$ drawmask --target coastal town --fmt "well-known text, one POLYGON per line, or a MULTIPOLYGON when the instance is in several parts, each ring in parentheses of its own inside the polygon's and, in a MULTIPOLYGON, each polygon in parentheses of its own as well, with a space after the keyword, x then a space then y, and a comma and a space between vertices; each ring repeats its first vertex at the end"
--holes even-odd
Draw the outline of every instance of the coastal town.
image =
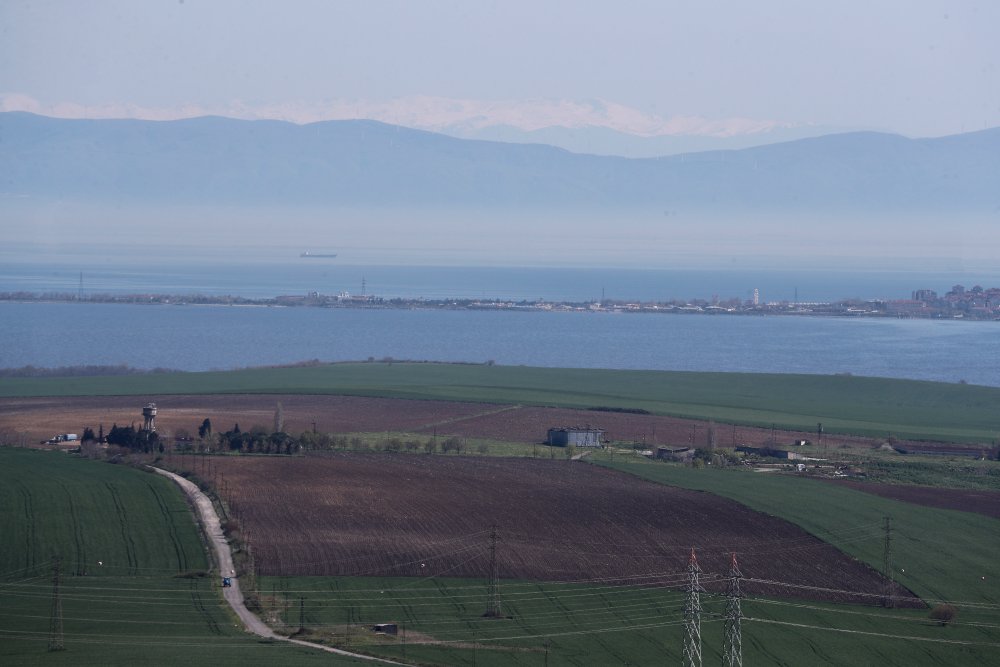
POLYGON ((68 293, 0 292, 0 302, 79 302, 117 304, 180 305, 226 305, 233 306, 398 309, 560 311, 721 315, 761 315, 1000 320, 1000 287, 984 288, 978 284, 968 289, 959 283, 942 295, 931 289, 914 289, 910 299, 847 299, 827 302, 765 301, 756 289, 751 299, 703 299, 656 301, 605 299, 585 301, 515 300, 495 298, 404 298, 342 292, 332 296, 313 291, 303 295, 285 295, 267 298, 254 298, 226 295, 193 295, 93 293, 85 295, 68 293))

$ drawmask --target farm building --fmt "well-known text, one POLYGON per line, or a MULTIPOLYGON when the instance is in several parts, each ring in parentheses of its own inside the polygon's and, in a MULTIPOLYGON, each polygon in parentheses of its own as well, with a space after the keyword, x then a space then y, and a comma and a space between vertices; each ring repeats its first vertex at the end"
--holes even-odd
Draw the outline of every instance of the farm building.
POLYGON ((747 454, 754 454, 759 456, 782 459, 787 459, 791 460, 803 458, 803 455, 785 450, 769 447, 738 446, 735 451, 747 454))
POLYGON ((556 446, 601 447, 605 431, 601 429, 583 428, 571 427, 573 428, 549 428, 546 444, 556 446))
POLYGON ((398 631, 398 623, 381 623, 372 626, 372 631, 377 634, 397 635, 398 631))
POLYGON ((695 452, 694 448, 686 447, 673 447, 659 446, 656 452, 656 458, 660 460, 677 461, 689 461, 693 459, 695 452))

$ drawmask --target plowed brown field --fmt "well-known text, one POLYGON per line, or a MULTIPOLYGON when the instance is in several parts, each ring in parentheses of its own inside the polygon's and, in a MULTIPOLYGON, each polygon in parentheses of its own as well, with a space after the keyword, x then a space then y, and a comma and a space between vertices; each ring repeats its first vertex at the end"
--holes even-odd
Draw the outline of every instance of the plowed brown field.
POLYGON ((871 494, 924 506, 970 512, 1000 519, 1000 491, 971 490, 911 485, 899 485, 847 480, 828 480, 833 483, 871 494))
MULTIPOLYGON (((237 422, 244 431, 255 425, 271 427, 277 403, 282 402, 286 432, 294 434, 313 429, 330 433, 373 432, 409 432, 532 443, 544 441, 549 427, 589 425, 607 430, 610 439, 645 443, 704 446, 707 442, 708 423, 662 416, 573 409, 513 406, 491 404, 321 395, 170 395, 141 397, 32 398, 0 399, 0 438, 15 442, 36 443, 58 433, 81 433, 84 426, 110 428, 112 424, 142 423, 141 406, 152 400, 158 405, 157 427, 160 432, 171 436, 181 428, 194 435, 203 419, 210 418, 216 431, 231 429, 237 422)), ((764 444, 772 437, 769 429, 718 424, 715 431, 718 446, 731 446, 735 443, 764 444)), ((806 432, 782 432, 778 439, 785 442, 813 437, 806 432)), ((863 438, 835 436, 837 442, 868 442, 863 438)))
MULTIPOLYGON (((544 580, 628 579, 680 586, 690 548, 695 547, 704 572, 717 575, 727 570, 730 551, 737 552, 746 577, 879 594, 883 583, 882 575, 791 524, 714 495, 655 484, 628 475, 579 462, 391 454, 338 453, 324 456, 222 458, 214 462, 225 477, 234 514, 249 535, 259 573, 269 575, 488 576, 489 526, 497 524, 500 536, 498 559, 502 577, 544 580)), ((754 594, 788 595, 790 589, 748 583, 747 590, 754 594)), ((802 597, 847 600, 844 596, 802 591, 802 597)), ((706 589, 719 589, 708 575, 706 589)), ((852 601, 871 602, 876 598, 860 596, 852 601)))

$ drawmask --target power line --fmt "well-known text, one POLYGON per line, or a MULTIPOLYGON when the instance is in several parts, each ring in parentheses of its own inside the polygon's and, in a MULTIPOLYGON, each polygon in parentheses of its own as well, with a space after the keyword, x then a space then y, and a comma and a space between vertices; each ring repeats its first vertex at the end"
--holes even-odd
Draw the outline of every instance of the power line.
POLYGON ((697 561, 694 548, 692 547, 688 564, 688 575, 687 596, 684 613, 684 622, 685 632, 682 659, 684 667, 701 667, 702 663, 701 628, 701 611, 700 594, 702 590, 699 579, 701 571, 697 561))
POLYGON ((48 649, 51 652, 65 650, 62 605, 60 593, 60 582, 61 556, 53 556, 53 579, 52 604, 50 622, 50 635, 48 649))
POLYGON ((945 639, 882 633, 824 626, 819 626, 768 619, 746 617, 747 621, 809 629, 860 635, 880 637, 890 639, 898 639, 912 641, 918 641, 956 645, 975 646, 1000 647, 1000 643, 981 642, 962 640, 945 639))
POLYGON ((727 667, 742 667, 742 658, 741 623, 742 615, 740 599, 741 594, 739 581, 742 577, 738 564, 736 554, 732 553, 729 581, 726 593, 726 603, 724 641, 723 664, 727 667))
POLYGON ((501 612, 499 586, 499 572, 496 553, 498 536, 496 523, 491 527, 489 552, 490 556, 490 577, 488 591, 487 609, 484 615, 490 618, 501 618, 501 612))
POLYGON ((890 608, 894 607, 893 598, 895 591, 893 575, 892 558, 892 529, 890 516, 884 516, 884 523, 883 571, 885 577, 883 607, 890 608))

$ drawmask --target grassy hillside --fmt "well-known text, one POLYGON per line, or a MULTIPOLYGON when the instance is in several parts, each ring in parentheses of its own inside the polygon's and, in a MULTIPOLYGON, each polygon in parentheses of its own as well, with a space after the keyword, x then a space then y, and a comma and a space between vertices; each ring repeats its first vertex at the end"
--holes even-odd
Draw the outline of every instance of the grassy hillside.
POLYGON ((842 376, 709 373, 567 369, 446 364, 360 363, 291 368, 268 368, 225 372, 177 373, 114 377, 6 378, 0 380, 0 397, 53 396, 267 393, 341 394, 578 407, 606 406, 644 409, 653 413, 737 423, 812 431, 820 421, 827 432, 962 441, 991 442, 1000 435, 1000 414, 994 408, 1000 401, 1000 388, 928 382, 842 376))
POLYGON ((1000 551, 1000 521, 971 513, 930 508, 884 498, 814 480, 786 475, 765 474, 733 469, 726 470, 696 469, 657 463, 614 463, 603 464, 663 484, 709 492, 733 499, 752 508, 787 520, 878 569, 882 570, 884 538, 883 517, 892 518, 892 551, 896 580, 925 599, 959 601, 996 606, 1000 611, 1000 568, 996 556, 1000 551))
POLYGON ((120 466, 76 458, 55 452, 45 453, 19 449, 0 449, 0 534, 4 535, 4 546, 0 551, 0 573, 48 570, 54 554, 62 555, 66 574, 76 576, 143 576, 153 572, 170 574, 192 570, 205 570, 208 566, 203 548, 185 501, 167 480, 120 466))
POLYGON ((237 664, 245 665, 306 664, 356 664, 306 649, 261 643, 241 632, 219 593, 216 577, 183 576, 208 566, 191 514, 179 491, 163 478, 121 466, 84 460, 62 454, 0 447, 0 664, 34 665, 237 664), (48 652, 53 603, 53 555, 62 555, 60 597, 65 651, 48 652))

